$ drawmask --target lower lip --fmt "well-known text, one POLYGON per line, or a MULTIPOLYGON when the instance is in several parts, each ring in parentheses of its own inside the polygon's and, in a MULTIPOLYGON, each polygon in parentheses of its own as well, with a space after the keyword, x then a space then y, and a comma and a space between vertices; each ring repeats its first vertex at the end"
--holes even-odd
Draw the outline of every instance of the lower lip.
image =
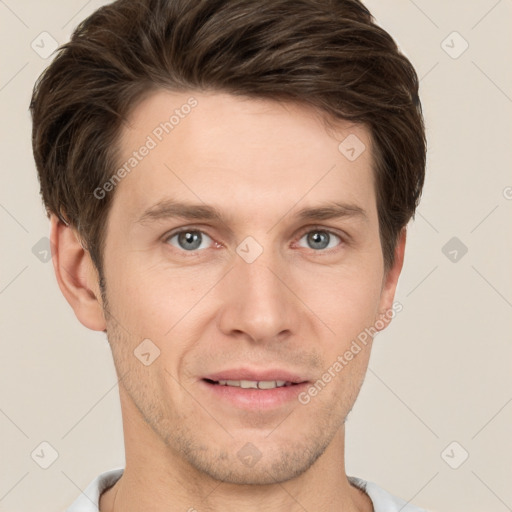
POLYGON ((200 384, 206 392, 219 399, 227 401, 239 408, 252 410, 257 409, 259 410, 276 408, 294 400, 298 401, 298 395, 306 389, 309 384, 306 382, 293 385, 261 390, 252 388, 247 389, 238 387, 215 384, 201 379, 200 384))

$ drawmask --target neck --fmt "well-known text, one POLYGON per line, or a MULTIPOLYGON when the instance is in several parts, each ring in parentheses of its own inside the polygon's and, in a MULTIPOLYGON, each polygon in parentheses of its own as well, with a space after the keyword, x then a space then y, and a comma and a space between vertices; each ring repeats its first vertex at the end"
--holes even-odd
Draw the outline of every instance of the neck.
POLYGON ((126 465, 123 475, 117 483, 100 497, 100 512, 134 512, 147 509, 156 512, 166 512, 171 509, 193 512, 240 512, 259 512, 263 510, 270 512, 302 512, 307 509, 321 512, 373 512, 373 507, 367 495, 350 484, 345 474, 344 455, 344 426, 341 427, 325 451, 307 471, 288 481, 265 485, 240 485, 218 481, 195 469, 179 454, 171 450, 139 416, 134 405, 122 400, 124 420, 129 417, 131 421, 124 421, 126 465))

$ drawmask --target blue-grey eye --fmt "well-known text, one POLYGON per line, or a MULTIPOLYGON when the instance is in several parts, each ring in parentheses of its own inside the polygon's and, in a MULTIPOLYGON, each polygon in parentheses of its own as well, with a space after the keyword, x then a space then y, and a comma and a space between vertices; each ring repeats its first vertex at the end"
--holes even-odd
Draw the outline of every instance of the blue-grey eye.
MULTIPOLYGON (((328 231, 320 230, 314 230, 305 234, 300 240, 306 239, 306 247, 311 249, 320 250, 329 249, 334 247, 341 242, 341 238, 337 235, 328 231)), ((303 247, 305 245, 300 245, 303 247)))
POLYGON ((201 250, 206 248, 207 241, 212 241, 210 237, 204 233, 200 231, 196 230, 185 230, 174 234, 167 239, 168 243, 179 249, 182 249, 186 251, 192 251, 200 249, 201 250))

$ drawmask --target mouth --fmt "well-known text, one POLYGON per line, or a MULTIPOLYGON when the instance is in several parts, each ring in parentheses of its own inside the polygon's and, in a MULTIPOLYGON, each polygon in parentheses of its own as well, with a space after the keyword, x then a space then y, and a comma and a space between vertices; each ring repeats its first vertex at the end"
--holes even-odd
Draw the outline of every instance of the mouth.
POLYGON ((219 380, 217 381, 207 378, 203 380, 210 384, 224 386, 235 387, 245 389, 253 389, 266 390, 285 387, 298 385, 299 383, 289 381, 281 380, 263 380, 259 381, 253 380, 219 380))
POLYGON ((250 372, 250 371, 237 370, 208 376, 200 379, 199 383, 209 398, 223 407, 242 409, 247 411, 256 410, 261 411, 275 409, 298 400, 299 393, 307 388, 310 382, 285 371, 250 372))

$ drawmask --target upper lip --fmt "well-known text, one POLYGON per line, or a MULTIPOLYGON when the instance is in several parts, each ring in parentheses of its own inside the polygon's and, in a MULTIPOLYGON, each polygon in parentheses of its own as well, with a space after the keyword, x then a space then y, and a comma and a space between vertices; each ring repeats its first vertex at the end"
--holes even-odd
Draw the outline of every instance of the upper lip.
POLYGON ((227 380, 241 381, 239 380, 258 381, 284 381, 294 383, 302 383, 307 381, 308 379, 303 378, 296 373, 282 369, 273 369, 257 370, 245 368, 234 368, 207 375, 202 378, 214 381, 227 380))

